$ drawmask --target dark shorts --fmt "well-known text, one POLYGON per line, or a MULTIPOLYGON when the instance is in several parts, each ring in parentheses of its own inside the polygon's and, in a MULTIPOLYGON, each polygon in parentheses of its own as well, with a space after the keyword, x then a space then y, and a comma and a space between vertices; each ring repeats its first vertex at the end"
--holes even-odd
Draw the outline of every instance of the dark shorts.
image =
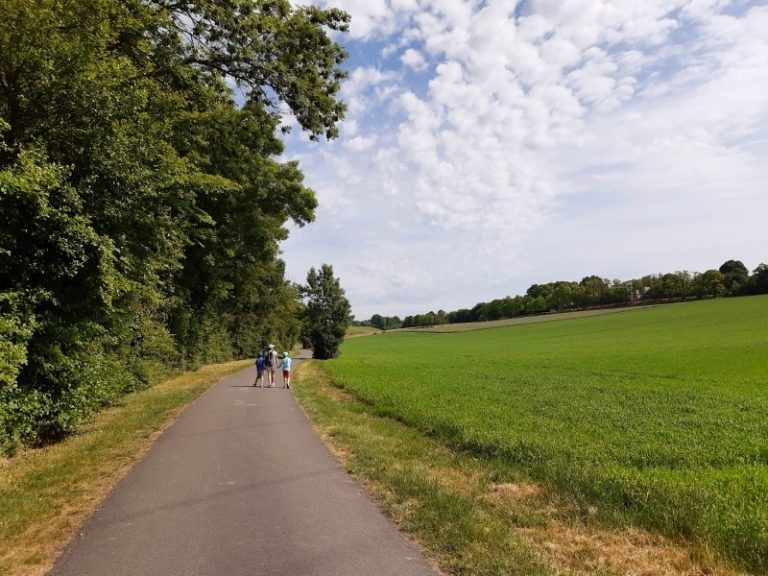
POLYGON ((282 373, 284 378, 289 378, 290 376, 290 370, 283 370, 282 373))

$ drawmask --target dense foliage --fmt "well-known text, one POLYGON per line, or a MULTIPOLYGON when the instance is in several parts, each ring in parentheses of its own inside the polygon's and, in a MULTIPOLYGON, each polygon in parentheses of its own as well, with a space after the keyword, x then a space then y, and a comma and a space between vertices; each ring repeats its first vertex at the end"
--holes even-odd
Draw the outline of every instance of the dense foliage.
POLYGON ((768 376, 765 370, 765 343, 768 339, 768 295, 639 308, 590 316, 455 333, 399 332, 345 341, 342 356, 326 365, 336 384, 357 395, 371 409, 473 453, 519 467, 520 474, 553 487, 571 499, 588 517, 598 513, 604 521, 633 522, 681 538, 728 557, 753 574, 768 574, 768 376))
POLYGON ((402 322, 400 318, 396 316, 392 317, 386 317, 378 314, 374 314, 369 321, 363 323, 382 330, 401 328, 402 322))
POLYGON ((344 107, 337 98, 344 50, 328 37, 328 30, 344 30, 349 17, 339 10, 291 6, 288 0, 0 0, 0 271, 0 442, 5 448, 57 438, 72 429, 88 413, 167 370, 248 355, 269 340, 290 346, 300 333, 298 292, 284 280, 284 267, 278 256, 278 242, 286 237, 286 221, 304 224, 313 220, 316 201, 295 162, 279 162, 281 109, 287 107, 312 139, 335 136, 344 107))
POLYGON ((604 279, 594 275, 583 278, 580 282, 562 281, 531 285, 525 294, 476 304, 473 308, 449 312, 441 311, 407 316, 401 321, 399 317, 385 317, 375 315, 365 323, 383 329, 417 327, 456 323, 485 321, 512 318, 525 315, 586 309, 597 307, 612 307, 703 298, 760 294, 768 293, 768 265, 760 264, 750 275, 745 265, 738 260, 729 260, 718 269, 711 269, 702 273, 678 272, 645 276, 627 281, 604 279))
POLYGON ((312 267, 307 275, 307 284, 301 288, 301 293, 307 302, 303 317, 304 321, 304 337, 310 345, 313 351, 313 357, 319 359, 329 359, 337 356, 346 331, 352 320, 350 303, 347 299, 338 279, 334 277, 332 266, 323 264, 318 272, 312 267))

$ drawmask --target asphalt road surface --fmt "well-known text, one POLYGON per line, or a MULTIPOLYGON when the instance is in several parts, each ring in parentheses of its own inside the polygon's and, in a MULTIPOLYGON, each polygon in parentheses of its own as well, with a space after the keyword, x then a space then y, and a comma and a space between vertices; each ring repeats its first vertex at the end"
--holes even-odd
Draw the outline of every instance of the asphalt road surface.
POLYGON ((200 398, 158 439, 149 452, 110 493, 100 508, 84 525, 57 561, 48 576, 357 576, 365 575, 434 576, 438 573, 425 561, 416 547, 378 510, 361 487, 338 464, 315 434, 289 390, 252 388, 255 370, 251 368, 223 380, 200 398))

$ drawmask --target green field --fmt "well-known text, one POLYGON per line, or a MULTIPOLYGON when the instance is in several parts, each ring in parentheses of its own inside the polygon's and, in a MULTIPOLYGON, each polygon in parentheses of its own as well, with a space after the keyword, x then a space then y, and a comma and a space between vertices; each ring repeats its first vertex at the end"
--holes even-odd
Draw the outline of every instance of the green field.
POLYGON ((456 333, 398 332, 346 341, 341 357, 326 364, 336 381, 383 415, 389 416, 476 454, 516 463, 533 479, 555 487, 581 507, 596 507, 606 523, 632 522, 691 542, 696 546, 713 550, 752 571, 768 573, 768 296, 697 302, 631 310, 623 313, 456 333))

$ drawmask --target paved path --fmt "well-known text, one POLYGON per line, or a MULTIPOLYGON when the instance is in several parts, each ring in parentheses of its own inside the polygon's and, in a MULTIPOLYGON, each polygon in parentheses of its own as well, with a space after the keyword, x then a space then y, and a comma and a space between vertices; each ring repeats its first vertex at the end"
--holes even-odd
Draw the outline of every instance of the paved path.
POLYGON ((98 511, 87 521, 54 566, 50 576, 356 576, 367 574, 401 576, 436 576, 413 545, 375 507, 360 486, 343 471, 312 430, 289 390, 252 388, 255 369, 248 369, 222 381, 196 401, 156 442, 150 451, 112 491, 98 511))

